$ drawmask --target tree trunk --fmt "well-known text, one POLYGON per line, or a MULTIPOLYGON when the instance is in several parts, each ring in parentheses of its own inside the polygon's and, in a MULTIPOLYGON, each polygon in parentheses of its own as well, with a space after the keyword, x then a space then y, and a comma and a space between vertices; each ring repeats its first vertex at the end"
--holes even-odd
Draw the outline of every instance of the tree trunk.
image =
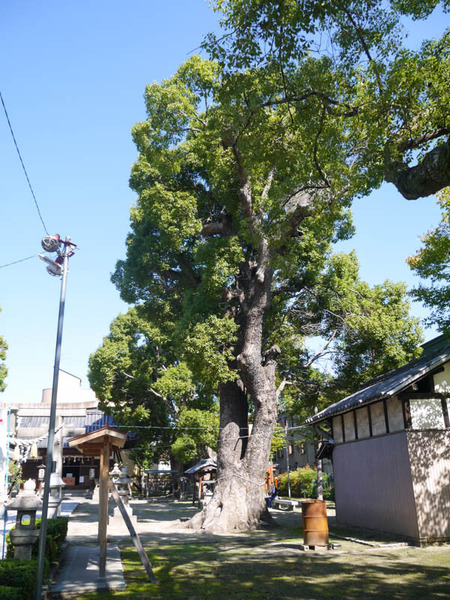
POLYGON ((243 268, 242 286, 245 290, 245 299, 241 305, 241 333, 237 361, 241 379, 223 384, 220 389, 220 404, 221 408, 217 482, 212 501, 191 520, 190 527, 216 532, 242 531, 258 527, 262 521, 270 519, 265 500, 265 475, 269 465, 271 444, 277 417, 277 400, 275 374, 276 360, 279 353, 279 347, 271 348, 263 357, 262 352, 263 324, 270 304, 272 276, 267 248, 263 243, 260 248, 260 259, 258 269, 243 268), (254 407, 253 425, 248 436, 248 407, 247 394, 254 407))

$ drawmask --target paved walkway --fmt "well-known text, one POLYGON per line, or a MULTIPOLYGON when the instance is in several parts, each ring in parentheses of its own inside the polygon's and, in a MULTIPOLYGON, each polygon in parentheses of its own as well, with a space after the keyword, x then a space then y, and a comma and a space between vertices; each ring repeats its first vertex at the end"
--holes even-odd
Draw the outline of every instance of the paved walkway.
MULTIPOLYGON (((63 554, 60 568, 49 591, 52 599, 68 598, 97 589, 124 589, 126 585, 124 579, 118 544, 122 541, 130 544, 130 534, 120 515, 114 516, 114 502, 110 500, 109 507, 108 544, 106 577, 104 581, 99 581, 99 546, 97 538, 98 528, 98 505, 96 500, 87 500, 83 497, 70 499, 75 508, 69 518, 67 545, 63 554)), ((165 533, 171 537, 188 535, 193 533, 184 528, 181 519, 185 519, 187 514, 196 512, 197 508, 191 508, 185 504, 168 503, 151 504, 145 500, 131 502, 133 514, 137 516, 136 531, 143 542, 158 538, 165 533)))

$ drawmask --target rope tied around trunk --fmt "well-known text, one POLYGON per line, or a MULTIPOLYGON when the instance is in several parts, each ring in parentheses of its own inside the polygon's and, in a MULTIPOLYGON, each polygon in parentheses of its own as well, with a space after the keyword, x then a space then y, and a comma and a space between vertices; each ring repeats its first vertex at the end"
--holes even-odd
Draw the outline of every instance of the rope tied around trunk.
POLYGON ((222 476, 217 478, 217 482, 218 481, 222 479, 238 478, 242 480, 257 486, 257 487, 261 487, 265 485, 266 483, 264 480, 261 484, 255 481, 249 479, 236 474, 231 474, 233 475, 222 476))

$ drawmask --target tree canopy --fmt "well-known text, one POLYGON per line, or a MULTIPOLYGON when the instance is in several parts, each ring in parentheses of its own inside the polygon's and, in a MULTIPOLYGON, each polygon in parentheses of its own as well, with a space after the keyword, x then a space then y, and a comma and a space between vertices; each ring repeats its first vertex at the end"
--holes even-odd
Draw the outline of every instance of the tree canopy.
POLYGON ((366 163, 365 179, 368 190, 384 181, 392 182, 406 199, 414 199, 435 193, 450 184, 450 152, 448 116, 449 92, 447 83, 450 70, 449 30, 438 40, 424 40, 420 48, 413 51, 404 46, 405 33, 402 28, 402 17, 424 19, 437 7, 448 12, 449 0, 393 0, 381 3, 374 0, 355 0, 318 3, 313 0, 216 0, 214 6, 223 13, 221 24, 226 33, 219 38, 210 34, 204 45, 230 72, 268 64, 284 75, 283 101, 289 103, 306 101, 312 96, 323 98, 323 110, 344 112, 359 134, 353 158, 366 163), (344 84, 331 90, 319 81, 309 80, 301 86, 291 80, 290 72, 304 62, 307 56, 329 60, 335 73, 340 73, 344 84))
POLYGON ((155 461, 172 456, 182 461, 189 461, 208 456, 207 447, 217 448, 217 411, 212 393, 203 385, 196 382, 189 367, 176 350, 170 337, 172 323, 168 320, 155 319, 141 307, 133 307, 124 315, 120 315, 111 323, 110 332, 96 352, 91 355, 89 362, 89 378, 91 386, 100 400, 101 409, 113 415, 119 424, 139 433, 139 442, 134 451, 134 457, 140 465, 149 468, 155 461))
POLYGON ((438 195, 442 213, 441 221, 438 226, 430 231, 422 238, 423 246, 416 254, 408 259, 409 266, 419 275, 428 280, 429 284, 422 283, 412 291, 412 296, 421 301, 432 310, 429 322, 434 323, 442 331, 450 336, 450 228, 450 188, 446 188, 438 195))

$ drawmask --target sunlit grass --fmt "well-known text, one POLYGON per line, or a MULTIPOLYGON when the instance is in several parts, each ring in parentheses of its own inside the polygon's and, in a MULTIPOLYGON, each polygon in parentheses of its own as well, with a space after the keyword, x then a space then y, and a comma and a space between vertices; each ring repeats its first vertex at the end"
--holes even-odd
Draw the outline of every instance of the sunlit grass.
POLYGON ((106 599, 140 600, 146 598, 158 600, 205 599, 226 600, 267 599, 306 600, 325 599, 365 600, 393 598, 401 600, 443 600, 450 597, 450 547, 380 549, 361 548, 358 552, 291 553, 285 556, 280 548, 275 552, 262 547, 246 546, 246 553, 236 538, 234 545, 227 539, 225 544, 219 539, 216 544, 188 543, 165 543, 152 548, 148 554, 158 580, 155 585, 149 582, 134 548, 124 547, 122 551, 127 589, 123 591, 95 593, 79 596, 77 600, 106 599))

